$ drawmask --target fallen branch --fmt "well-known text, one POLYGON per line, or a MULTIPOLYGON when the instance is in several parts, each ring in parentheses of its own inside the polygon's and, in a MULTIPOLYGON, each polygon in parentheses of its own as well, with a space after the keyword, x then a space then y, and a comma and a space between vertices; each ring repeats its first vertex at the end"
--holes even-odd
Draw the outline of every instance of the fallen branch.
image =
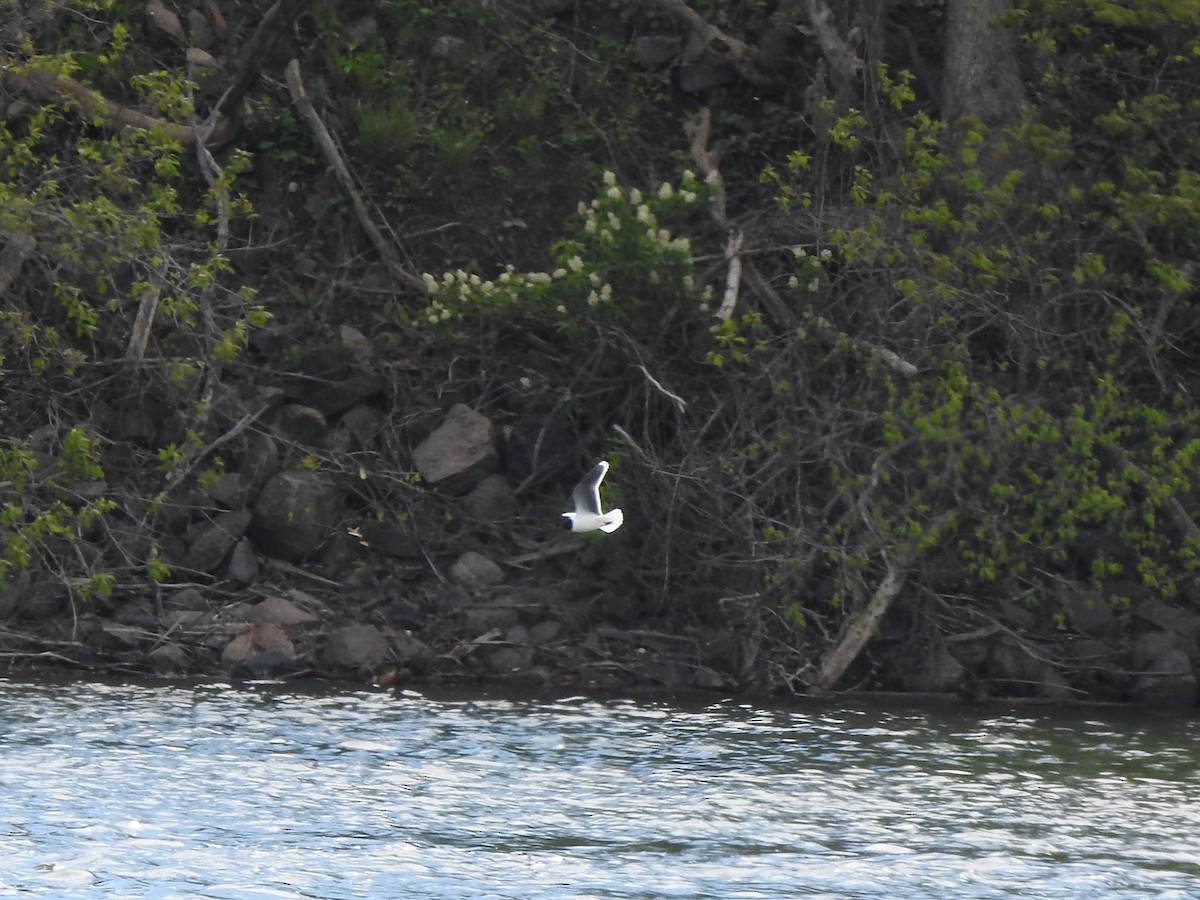
MULTIPOLYGON (((112 128, 134 128, 146 130, 160 130, 187 149, 195 146, 198 140, 196 130, 190 126, 165 121, 132 108, 111 102, 95 90, 67 76, 40 70, 32 70, 12 75, 13 82, 23 92, 36 99, 49 103, 64 102, 75 104, 83 118, 97 120, 112 128)), ((206 143, 215 146, 228 142, 234 135, 235 125, 231 119, 220 119, 214 125, 210 133, 205 136, 206 143)))
POLYGON ((719 320, 726 320, 730 318, 734 311, 738 300, 742 270, 741 250, 744 240, 744 234, 739 230, 735 230, 730 233, 725 250, 725 256, 728 261, 725 289, 721 305, 715 315, 719 320))
POLYGON ((229 86, 215 104, 214 115, 229 117, 233 115, 237 105, 248 89, 253 77, 258 71, 265 52, 271 43, 308 4, 308 0, 278 0, 264 13, 252 36, 241 48, 236 72, 229 86))
POLYGON ((856 54, 851 44, 841 36, 833 22, 833 13, 824 0, 805 0, 805 7, 810 24, 820 46, 824 59, 828 62, 829 72, 834 84, 835 96, 841 106, 847 104, 855 92, 863 64, 856 54))
POLYGON ((299 62, 294 58, 286 68, 286 80, 293 103, 306 123, 350 200, 360 225, 374 244, 388 270, 396 280, 423 293, 427 290, 422 280, 402 267, 392 251, 392 247, 375 224, 355 185, 354 179, 327 129, 306 92, 301 77, 299 62))
POLYGON ((867 606, 853 619, 841 641, 823 661, 814 688, 814 692, 825 692, 832 688, 859 654, 874 633, 876 626, 902 588, 909 571, 909 561, 895 562, 889 560, 886 575, 879 585, 867 606))
POLYGON ((724 51, 719 58, 732 64, 733 68, 745 79, 755 84, 769 84, 772 80, 759 69, 760 54, 758 50, 742 41, 727 34, 706 20, 681 0, 650 0, 653 4, 666 13, 684 24, 700 38, 706 45, 714 42, 721 45, 724 51))

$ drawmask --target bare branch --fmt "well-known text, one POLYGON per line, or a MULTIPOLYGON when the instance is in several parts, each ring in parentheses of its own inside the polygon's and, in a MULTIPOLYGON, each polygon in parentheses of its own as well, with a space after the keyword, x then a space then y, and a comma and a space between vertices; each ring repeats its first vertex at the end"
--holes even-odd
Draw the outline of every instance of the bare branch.
POLYGON ((757 48, 727 34, 707 21, 688 5, 680 0, 650 0, 654 5, 684 24, 696 34, 705 44, 714 43, 720 44, 724 51, 723 58, 730 62, 739 75, 755 84, 768 84, 772 80, 759 69, 760 54, 757 48))
POLYGON ((301 116, 308 125, 316 141, 350 199, 359 223, 374 244, 389 271, 397 281, 425 293, 427 288, 422 280, 403 268, 393 252, 390 244, 375 224, 355 185, 355 181, 324 123, 315 109, 303 85, 298 60, 294 59, 286 67, 286 79, 292 100, 301 116))

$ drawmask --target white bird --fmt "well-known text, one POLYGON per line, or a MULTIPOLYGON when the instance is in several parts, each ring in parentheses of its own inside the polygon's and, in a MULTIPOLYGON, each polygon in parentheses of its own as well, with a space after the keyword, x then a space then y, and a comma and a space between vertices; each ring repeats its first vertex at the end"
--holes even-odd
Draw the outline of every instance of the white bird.
POLYGON ((600 461, 593 469, 574 489, 572 496, 575 508, 574 512, 566 512, 561 515, 567 519, 568 528, 575 532, 588 532, 598 530, 610 533, 620 528, 623 523, 623 512, 618 508, 606 512, 602 510, 599 487, 609 468, 607 461, 600 461))

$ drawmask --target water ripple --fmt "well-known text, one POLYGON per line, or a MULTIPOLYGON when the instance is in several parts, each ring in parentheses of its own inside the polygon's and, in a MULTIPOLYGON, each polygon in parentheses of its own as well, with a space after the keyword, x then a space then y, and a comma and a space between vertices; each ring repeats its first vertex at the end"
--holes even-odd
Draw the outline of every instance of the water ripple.
POLYGON ((1060 897, 1193 896, 1200 871, 1190 840, 1200 827, 1197 725, 1193 720, 1135 718, 1053 711, 1033 715, 821 706, 766 708, 735 701, 698 707, 581 697, 535 700, 308 693, 272 686, 34 685, 0 681, 0 822, 5 823, 0 895, 245 898, 390 896, 663 898, 668 897, 1060 897))

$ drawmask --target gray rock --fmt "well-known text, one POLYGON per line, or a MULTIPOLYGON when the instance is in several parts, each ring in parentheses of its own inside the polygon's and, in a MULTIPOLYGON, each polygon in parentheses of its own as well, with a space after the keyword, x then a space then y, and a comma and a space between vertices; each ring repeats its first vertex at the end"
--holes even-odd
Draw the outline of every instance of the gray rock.
POLYGON ((382 414, 368 406, 359 404, 349 409, 341 418, 339 426, 347 430, 360 447, 369 447, 379 432, 383 419, 382 414))
POLYGON ((239 472, 227 472, 218 477, 207 492, 209 497, 223 508, 231 510, 245 508, 250 500, 251 482, 247 476, 239 472))
POLYGON ((320 652, 319 658, 322 664, 328 667, 338 669, 370 669, 387 661, 391 654, 387 640, 379 630, 371 625, 361 624, 343 627, 330 634, 320 652))
POLYGON ((504 476, 497 474, 485 476, 472 490, 465 499, 465 505, 470 515, 477 519, 488 522, 502 522, 511 520, 516 515, 516 495, 504 476))
POLYGON ((250 533, 256 545, 267 552, 296 562, 318 549, 331 534, 344 499, 344 491, 322 473, 305 470, 285 470, 272 477, 260 494, 254 506, 250 533))
POLYGON ((259 488, 280 470, 278 445, 274 438, 264 432, 251 432, 246 435, 246 444, 240 458, 238 471, 247 477, 254 488, 259 488))
POLYGON ((899 662, 899 679, 904 689, 908 691, 927 693, 952 693, 957 690, 965 671, 964 667, 950 652, 945 644, 940 641, 932 646, 914 651, 899 662))
POLYGON ((562 622, 555 620, 543 620, 530 628, 528 634, 528 641, 531 646, 538 646, 555 641, 561 637, 564 631, 564 626, 562 622))
POLYGON ((1152 670, 1137 676, 1134 680, 1130 697, 1140 705, 1161 708, 1181 709, 1195 707, 1198 695, 1198 684, 1188 656, 1183 650, 1175 649, 1163 654, 1154 661, 1152 670))
POLYGON ((452 564, 449 569, 449 576, 453 582, 473 592, 496 586, 504 581, 504 573, 498 565, 484 555, 474 551, 468 551, 452 564))
POLYGON ((403 560, 420 560, 425 558, 420 541, 412 531, 396 523, 383 521, 371 521, 363 525, 360 529, 363 541, 369 549, 403 560))
POLYGON ((243 615, 246 621, 257 623, 273 623, 284 627, 308 624, 319 621, 317 616, 300 608, 291 601, 282 597, 272 596, 246 609, 243 615))
POLYGON ((1194 613, 1178 607, 1169 605, 1159 600, 1150 600, 1137 605, 1133 612, 1137 618, 1150 623, 1161 629, 1178 635, 1187 640, 1194 641, 1200 636, 1200 617, 1194 613))
POLYGON ((358 363, 366 363, 370 361, 373 355, 373 349, 370 341, 362 332, 353 326, 344 324, 339 326, 338 333, 339 339, 342 345, 358 363))
POLYGON ((307 404, 328 418, 333 418, 381 391, 384 383, 380 376, 372 374, 361 374, 341 381, 326 383, 308 392, 306 399, 307 404))
POLYGON ((210 523, 200 529, 190 543, 189 551, 185 559, 186 567, 195 571, 213 573, 242 537, 251 521, 250 513, 244 509, 220 514, 210 523))
POLYGON ((147 656, 147 661, 151 669, 155 674, 163 676, 177 675, 186 673, 191 668, 191 660, 189 654, 179 645, 172 643, 167 643, 155 648, 147 656))
POLYGON ((428 666, 434 660, 435 655, 431 648, 421 640, 406 632, 400 632, 393 637, 393 646, 396 660, 399 665, 419 670, 428 666))
POLYGON ((1077 630, 1087 635, 1100 636, 1112 631, 1117 624, 1111 604, 1099 591, 1090 590, 1086 591, 1064 591, 1058 598, 1068 622, 1077 630))
POLYGON ((422 478, 432 486, 457 495, 468 491, 486 476, 497 471, 499 462, 490 420, 463 404, 455 404, 441 424, 414 450, 413 461, 422 478))
POLYGON ((457 67, 465 66, 470 61, 470 50, 467 41, 459 37, 448 35, 441 35, 434 39, 429 52, 434 58, 443 60, 457 67))
POLYGON ((328 426, 325 416, 318 410, 306 405, 293 403, 281 406, 274 416, 274 427, 283 437, 296 442, 309 444, 317 442, 326 433, 328 426))
POLYGON ((527 669, 533 664, 533 649, 527 646, 518 646, 516 647, 501 647, 490 652, 486 657, 489 668, 498 673, 505 673, 527 669))
POLYGON ((464 628, 467 634, 472 636, 485 633, 494 629, 507 629, 518 623, 520 617, 517 610, 507 606, 489 604, 485 605, 467 607, 462 611, 464 628))
POLYGON ((244 538, 236 544, 230 556, 227 568, 227 577, 232 581, 245 585, 253 583, 257 579, 259 572, 257 558, 250 540, 244 538))
POLYGON ((1134 641, 1132 653, 1132 661, 1134 669, 1141 671, 1164 669, 1160 661, 1164 658, 1182 649, 1180 637, 1172 632, 1156 630, 1139 635, 1134 641))

